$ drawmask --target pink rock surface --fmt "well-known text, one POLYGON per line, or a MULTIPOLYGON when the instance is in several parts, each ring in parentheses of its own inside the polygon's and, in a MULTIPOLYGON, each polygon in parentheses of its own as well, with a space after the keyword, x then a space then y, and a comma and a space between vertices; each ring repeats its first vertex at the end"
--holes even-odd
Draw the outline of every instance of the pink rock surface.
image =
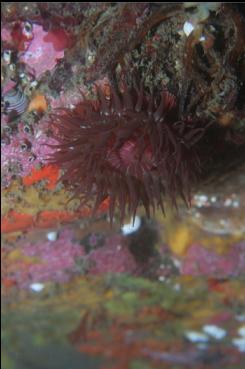
POLYGON ((28 287, 32 283, 52 281, 59 282, 65 282, 77 271, 76 260, 84 255, 84 248, 77 242, 73 241, 73 232, 70 230, 65 230, 60 233, 59 238, 55 241, 49 241, 45 239, 37 242, 38 243, 32 243, 25 245, 22 249, 23 254, 29 257, 36 258, 36 262, 33 262, 23 269, 21 268, 17 268, 16 275, 12 276, 17 280, 20 287, 28 287))
MULTIPOLYGON (((120 234, 116 234, 106 237, 102 246, 100 246, 100 237, 91 234, 89 240, 91 249, 86 252, 86 248, 75 235, 74 231, 68 228, 59 232, 57 240, 49 241, 46 233, 41 233, 36 241, 22 240, 18 246, 19 254, 18 260, 15 258, 12 265, 6 269, 10 271, 6 278, 12 279, 19 288, 30 288, 31 284, 36 283, 45 283, 50 282, 65 283, 76 275, 84 274, 95 275, 107 273, 127 273, 131 274, 137 272, 137 265, 125 242, 124 238, 120 234)), ((11 252, 11 250, 4 249, 6 253, 11 252)))
POLYGON ((33 26, 33 39, 30 44, 27 50, 20 57, 20 61, 30 66, 33 70, 37 79, 45 72, 54 68, 58 60, 64 58, 64 50, 68 45, 68 39, 64 31, 60 30, 47 32, 43 30, 42 26, 35 24, 33 26))
POLYGON ((11 29, 6 27, 3 27, 1 30, 1 37, 2 41, 9 43, 11 42, 12 38, 11 33, 11 29))
POLYGON ((19 130, 18 134, 16 136, 12 136, 11 139, 10 144, 2 146, 1 151, 1 166, 5 177, 5 181, 8 186, 11 182, 12 172, 8 172, 8 166, 17 166, 18 170, 17 171, 19 176, 23 177, 29 174, 34 166, 39 163, 45 163, 49 155, 53 150, 53 149, 46 145, 50 144, 54 144, 57 142, 55 140, 48 137, 45 133, 45 129, 48 123, 45 117, 39 124, 39 125, 35 127, 33 134, 25 133, 23 129, 24 123, 20 121, 18 124, 19 130), (26 141, 30 142, 31 146, 28 150, 22 150, 21 145, 26 141))
POLYGON ((26 22, 18 21, 16 22, 12 22, 5 26, 1 28, 1 39, 7 47, 9 47, 20 52, 23 52, 27 50, 33 38, 33 34, 31 28, 27 31, 25 28, 27 22, 29 27, 29 23, 28 21, 26 22))
POLYGON ((119 235, 115 235, 107 240, 106 245, 98 249, 91 252, 89 256, 89 260, 94 264, 89 271, 91 275, 110 272, 113 273, 132 273, 137 269, 137 265, 132 255, 129 251, 127 247, 123 242, 123 238, 119 235))
POLYGON ((212 276, 221 278, 231 276, 236 276, 245 273, 245 242, 241 242, 241 243, 234 245, 230 251, 224 255, 219 255, 212 251, 208 250, 203 247, 199 245, 194 245, 189 248, 186 256, 182 264, 181 273, 185 275, 193 275, 197 276, 202 275, 212 276))

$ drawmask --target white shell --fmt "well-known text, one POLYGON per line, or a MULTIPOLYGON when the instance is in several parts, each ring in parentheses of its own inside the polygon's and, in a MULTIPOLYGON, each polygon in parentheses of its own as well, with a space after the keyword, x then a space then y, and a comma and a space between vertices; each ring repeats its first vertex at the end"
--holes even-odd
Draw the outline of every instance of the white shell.
POLYGON ((204 326, 203 327, 203 332, 207 334, 213 338, 217 340, 219 340, 223 339, 226 335, 227 334, 226 330, 223 329, 215 325, 206 325, 204 326))
POLYGON ((47 233, 47 235, 46 236, 49 241, 56 241, 58 238, 58 232, 52 231, 54 232, 51 232, 47 233))
POLYGON ((194 343, 207 343, 209 341, 209 337, 205 334, 200 332, 194 331, 188 331, 185 333, 185 337, 190 341, 194 343))
POLYGON ((187 37, 189 36, 194 29, 194 28, 193 24, 187 21, 184 23, 183 30, 184 32, 187 37))
POLYGON ((123 235, 127 235, 131 234, 135 232, 139 229, 141 224, 141 220, 140 217, 136 216, 135 219, 134 224, 133 221, 132 217, 131 219, 131 223, 126 224, 121 227, 121 232, 122 230, 123 235))
POLYGON ((41 292, 44 288, 45 287, 44 284, 40 283, 34 283, 30 285, 30 289, 35 292, 41 292))

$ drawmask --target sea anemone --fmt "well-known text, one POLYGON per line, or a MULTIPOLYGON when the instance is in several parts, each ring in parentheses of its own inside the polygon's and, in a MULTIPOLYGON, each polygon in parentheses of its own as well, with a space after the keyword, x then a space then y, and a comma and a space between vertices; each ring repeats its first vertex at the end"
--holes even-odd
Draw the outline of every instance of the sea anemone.
POLYGON ((110 87, 110 98, 106 97, 101 88, 96 86, 98 97, 96 101, 87 100, 84 96, 84 100, 72 109, 62 109, 58 112, 51 115, 51 124, 57 144, 53 156, 49 159, 53 163, 58 164, 64 171, 61 180, 83 204, 93 200, 93 215, 104 200, 109 196, 109 215, 111 223, 117 209, 120 215, 120 220, 122 224, 126 214, 134 218, 139 205, 143 205, 148 217, 159 206, 164 213, 164 202, 167 197, 171 202, 176 207, 176 198, 180 195, 189 207, 191 185, 200 172, 200 162, 198 152, 199 142, 205 133, 205 126, 189 117, 180 119, 178 115, 177 102, 176 98, 165 89, 156 95, 145 93, 142 82, 140 87, 130 88, 126 86, 119 92, 115 87, 110 87))

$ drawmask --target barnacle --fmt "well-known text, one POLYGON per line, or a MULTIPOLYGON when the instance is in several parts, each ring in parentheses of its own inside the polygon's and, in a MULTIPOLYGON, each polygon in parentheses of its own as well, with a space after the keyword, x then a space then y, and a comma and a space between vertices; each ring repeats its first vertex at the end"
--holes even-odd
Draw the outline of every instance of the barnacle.
POLYGON ((28 104, 28 100, 26 96, 21 90, 17 88, 18 89, 12 89, 3 95, 2 99, 3 107, 2 105, 3 112, 9 115, 12 114, 15 116, 17 116, 21 114, 26 111, 28 104))
POLYGON ((178 116, 176 98, 165 89, 158 95, 144 93, 143 83, 139 87, 129 89, 126 85, 123 92, 116 91, 112 86, 109 101, 105 96, 102 90, 97 86, 98 100, 94 102, 85 99, 73 109, 62 109, 51 115, 51 121, 54 137, 58 142, 50 162, 57 164, 63 168, 64 173, 61 179, 69 189, 73 189, 74 197, 80 198, 82 203, 86 203, 90 200, 94 201, 94 214, 105 198, 109 197, 110 201, 109 214, 112 223, 116 209, 119 209, 121 224, 127 213, 134 217, 138 207, 142 203, 148 216, 159 206, 164 213, 164 198, 169 198, 175 207, 178 194, 182 197, 188 206, 190 202, 191 181, 195 180, 200 170, 200 162, 198 154, 198 144, 205 132, 205 125, 188 117, 182 119, 178 116))

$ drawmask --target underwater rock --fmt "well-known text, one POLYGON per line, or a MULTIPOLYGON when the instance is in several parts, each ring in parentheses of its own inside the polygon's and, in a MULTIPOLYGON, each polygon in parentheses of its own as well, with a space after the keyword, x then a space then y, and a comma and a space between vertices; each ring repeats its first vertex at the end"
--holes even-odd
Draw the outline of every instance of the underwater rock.
POLYGON ((64 58, 64 51, 69 45, 69 39, 65 31, 59 29, 55 31, 46 32, 41 25, 33 24, 33 38, 27 50, 21 55, 20 60, 22 62, 29 65, 34 71, 37 79, 45 72, 53 69, 57 63, 58 60, 64 58))
POLYGON ((227 235, 231 234, 236 235, 242 235, 245 231, 245 195, 244 191, 245 185, 245 168, 243 164, 235 169, 230 171, 230 173, 213 179, 209 184, 201 186, 199 191, 193 196, 192 203, 192 208, 189 212, 192 222, 197 225, 202 229, 212 234, 223 235, 227 235))

